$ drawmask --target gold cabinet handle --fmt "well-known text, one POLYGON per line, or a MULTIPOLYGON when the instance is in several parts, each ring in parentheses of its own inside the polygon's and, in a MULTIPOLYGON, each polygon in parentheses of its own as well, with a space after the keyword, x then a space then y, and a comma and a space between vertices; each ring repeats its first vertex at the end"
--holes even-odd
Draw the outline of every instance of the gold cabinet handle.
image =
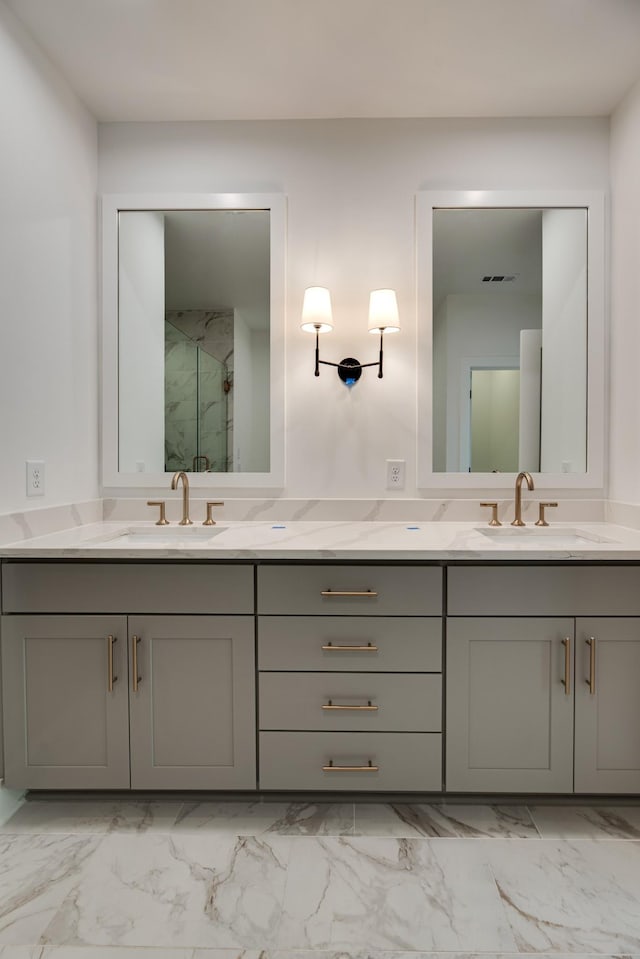
POLYGON ((353 597, 376 598, 378 595, 378 591, 368 590, 357 591, 335 590, 328 589, 320 592, 323 597, 353 597))
POLYGON ((561 681, 565 688, 565 693, 568 697, 570 694, 570 660, 571 656, 570 647, 571 642, 569 637, 562 638, 562 643, 565 648, 565 664, 564 677, 561 681))
POLYGON ((320 648, 324 651, 346 651, 353 652, 358 651, 377 652, 379 647, 370 643, 366 645, 335 645, 330 642, 320 648))
POLYGON ((595 637, 591 637, 585 641, 590 648, 589 679, 585 681, 589 687, 591 695, 595 695, 596 689, 596 642, 595 637))
POLYGON ((137 693, 139 684, 142 680, 142 677, 138 673, 138 664, 137 649, 138 645, 141 641, 141 637, 134 635, 132 637, 132 655, 133 677, 133 691, 137 693))
POLYGON ((360 772, 364 771, 369 772, 375 772, 379 771, 379 767, 372 764, 371 760, 369 760, 367 765, 358 766, 342 765, 335 765, 332 759, 330 760, 328 765, 323 766, 322 769, 325 772, 360 772))
POLYGON ((108 662, 108 692, 112 692, 114 683, 117 682, 118 677, 114 673, 114 658, 113 649, 114 645, 117 641, 117 638, 110 634, 107 638, 108 662))
POLYGON ((223 506, 225 502, 221 501, 206 501, 206 518, 202 525, 209 526, 216 525, 216 522, 213 518, 212 513, 213 507, 218 506, 223 506))
POLYGON ((491 520, 489 521, 488 525, 492 527, 497 527, 502 525, 498 518, 498 502, 481 502, 479 505, 483 507, 491 508, 492 512, 491 520))
POLYGON ((377 711, 379 707, 371 703, 370 699, 366 705, 363 705, 333 704, 332 700, 328 700, 330 701, 320 707, 324 710, 345 710, 368 711, 377 711))

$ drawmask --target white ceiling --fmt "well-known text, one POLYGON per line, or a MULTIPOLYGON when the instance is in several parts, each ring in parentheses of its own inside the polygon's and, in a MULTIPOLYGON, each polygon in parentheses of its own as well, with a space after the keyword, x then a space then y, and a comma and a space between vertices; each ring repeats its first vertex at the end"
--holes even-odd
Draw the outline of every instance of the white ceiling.
POLYGON ((268 329, 269 321, 270 243, 269 235, 270 221, 269 211, 247 210, 188 210, 165 212, 165 307, 170 310, 215 309, 235 308, 250 329, 268 329))
POLYGON ((450 294, 535 294, 542 296, 542 211, 533 209, 445 209, 434 212, 433 243, 433 294, 434 310, 438 310, 444 297, 450 294), (514 276, 514 280, 505 282, 484 282, 483 278, 488 275, 514 276))
POLYGON ((640 0, 5 0, 53 60, 99 121, 404 117, 607 116, 640 74, 640 0))

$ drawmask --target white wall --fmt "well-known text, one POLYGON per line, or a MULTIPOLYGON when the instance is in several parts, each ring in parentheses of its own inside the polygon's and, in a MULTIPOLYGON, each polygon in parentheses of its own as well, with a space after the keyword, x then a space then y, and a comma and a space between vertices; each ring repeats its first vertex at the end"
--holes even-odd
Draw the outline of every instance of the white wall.
POLYGON ((611 321, 610 344, 610 407, 609 496, 610 500, 640 504, 640 394, 639 381, 640 359, 640 179, 638 172, 640 161, 640 83, 637 83, 611 117, 611 192, 612 198, 611 221, 611 321))
POLYGON ((252 436, 249 465, 247 468, 257 471, 264 469, 266 464, 270 463, 269 439, 270 427, 269 382, 268 378, 269 362, 269 338, 266 331, 255 330, 251 331, 251 351, 253 387, 252 392, 252 436))
POLYGON ((541 469, 546 472, 585 472, 587 464, 586 423, 587 385, 586 381, 587 343, 585 320, 587 309, 587 250, 585 240, 586 214, 584 210, 545 210, 542 221, 543 288, 542 299, 543 351, 542 358, 541 435, 541 469), (567 365, 566 358, 572 356, 573 362, 567 365))
POLYGON ((267 331, 251 329, 245 321, 243 311, 236 309, 234 313, 233 430, 233 469, 237 472, 259 472, 268 471, 270 462, 269 441, 269 336, 267 331))
POLYGON ((0 225, 0 513, 91 499, 98 495, 97 410, 96 215, 97 138, 95 122, 7 8, 0 2, 0 225), (46 496, 27 500, 25 492, 25 460, 42 458, 46 463, 46 496))
POLYGON ((99 188, 101 192, 220 191, 282 191, 288 198, 287 302, 287 483, 283 495, 295 497, 374 497, 391 495, 385 491, 385 459, 399 458, 407 461, 407 485, 401 496, 415 495, 416 355, 414 207, 416 190, 467 188, 501 189, 576 188, 608 189, 608 122, 604 119, 554 119, 550 120, 417 120, 249 122, 200 124, 104 124, 99 127, 99 188), (363 362, 377 359, 377 343, 366 331, 369 290, 390 286, 397 290, 403 331, 387 340, 383 381, 369 369, 354 388, 348 391, 331 368, 322 368, 320 378, 313 378, 313 337, 298 330, 303 293, 308 285, 327 285, 332 291, 335 331, 321 339, 321 357, 335 361, 351 355, 363 362))
MULTIPOLYGON (((519 367, 521 329, 539 327, 541 320, 541 300, 536 294, 520 294, 501 291, 497 293, 465 294, 451 294, 446 297, 446 321, 441 335, 437 337, 433 363, 442 371, 442 354, 446 359, 446 412, 439 408, 436 435, 436 448, 441 449, 441 435, 443 428, 446 433, 446 470, 453 472, 468 469, 470 448, 470 407, 468 396, 471 366, 519 367)), ((433 459, 437 469, 445 469, 444 462, 433 459)))
POLYGON ((518 455, 518 469, 537 473, 540 468, 541 369, 542 329, 521 330, 520 337, 519 416, 518 431, 519 446, 518 455))
POLYGON ((253 379, 251 375, 251 353, 250 332, 240 312, 234 310, 233 335, 234 339, 233 348, 233 468, 237 472, 245 469, 250 455, 251 433, 251 418, 253 387, 253 379))
POLYGON ((165 265, 164 214, 152 211, 129 211, 120 217, 118 237, 119 249, 119 315, 120 319, 118 340, 119 356, 119 410, 124 411, 119 420, 119 468, 126 472, 165 472, 165 265))

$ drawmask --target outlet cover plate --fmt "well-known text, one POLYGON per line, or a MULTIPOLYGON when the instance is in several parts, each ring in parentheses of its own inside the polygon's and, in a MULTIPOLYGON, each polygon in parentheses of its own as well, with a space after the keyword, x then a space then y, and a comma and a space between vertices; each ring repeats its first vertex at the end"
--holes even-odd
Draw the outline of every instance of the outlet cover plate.
POLYGON ((37 496, 44 496, 45 492, 45 465, 44 461, 28 460, 26 463, 26 493, 28 497, 37 496))
POLYGON ((405 460, 386 460, 386 489, 404 489, 405 485, 405 460))

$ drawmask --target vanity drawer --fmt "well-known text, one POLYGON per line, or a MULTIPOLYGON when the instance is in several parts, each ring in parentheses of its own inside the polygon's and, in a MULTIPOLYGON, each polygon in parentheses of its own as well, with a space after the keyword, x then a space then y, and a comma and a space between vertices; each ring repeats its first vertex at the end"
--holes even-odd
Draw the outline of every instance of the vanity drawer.
POLYGON ((263 670, 311 670, 402 672, 437 672, 441 670, 442 656, 442 618, 392 617, 362 617, 262 616, 258 622, 259 668, 263 670))
POLYGON ((442 738, 440 733, 356 733, 286 732, 261 732, 260 737, 260 789, 277 789, 345 791, 440 791, 442 787, 442 738), (330 765, 356 767, 355 770, 322 768, 330 765), (378 769, 357 769, 370 764, 378 769))
POLYGON ((42 613, 72 612, 105 613, 115 612, 138 613, 196 613, 253 614, 253 570, 251 566, 235 566, 195 564, 70 563, 6 563, 3 567, 3 608, 5 613, 27 612, 42 613))
POLYGON ((489 567, 453 567, 448 570, 448 615, 504 615, 515 616, 538 615, 560 616, 593 615, 640 615, 640 567, 595 566, 591 567, 494 566, 489 567))
POLYGON ((260 673, 260 728, 264 730, 397 731, 438 732, 442 727, 441 674, 416 675, 369 673, 296 673, 260 673))
POLYGON ((440 616, 442 609, 442 573, 439 567, 366 566, 286 565, 258 568, 258 612, 265 614, 331 615, 440 616))

